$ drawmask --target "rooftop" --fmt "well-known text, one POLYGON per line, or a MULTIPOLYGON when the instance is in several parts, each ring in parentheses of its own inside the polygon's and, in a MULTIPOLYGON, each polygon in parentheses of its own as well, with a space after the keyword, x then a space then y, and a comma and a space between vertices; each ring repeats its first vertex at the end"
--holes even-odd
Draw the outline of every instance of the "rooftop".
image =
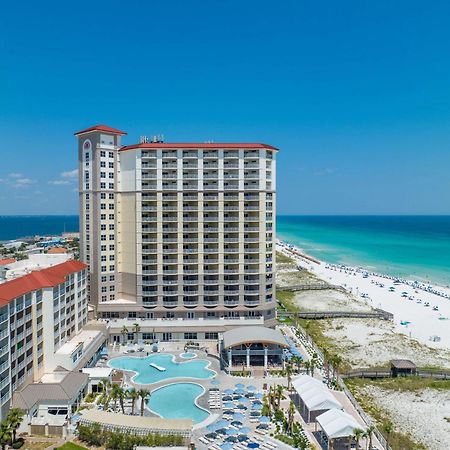
POLYGON ((75 133, 74 134, 75 136, 86 133, 97 131, 121 135, 126 135, 127 133, 111 127, 110 127, 106 125, 100 124, 82 130, 75 133))
MULTIPOLYGON (((44 401, 60 402, 66 402, 74 398, 85 385, 88 380, 88 375, 80 372, 61 372, 64 376, 54 378, 52 373, 48 379, 51 382, 43 382, 33 383, 26 386, 13 394, 12 404, 16 407, 24 410, 28 410, 33 407, 36 403, 44 401)), ((46 379, 44 375, 43 380, 46 379)))
POLYGON ((3 266, 8 265, 12 263, 15 263, 16 261, 16 259, 12 258, 7 258, 3 259, 0 259, 0 266, 3 266))
POLYGON ((172 143, 152 142, 150 143, 144 143, 134 144, 122 147, 119 151, 123 151, 135 149, 266 149, 278 151, 278 149, 272 146, 262 143, 172 143))
POLYGON ((63 247, 53 247, 48 250, 47 254, 63 254, 67 253, 67 249, 63 247))
POLYGON ((412 361, 408 360, 404 360, 400 359, 402 360, 391 360, 391 366, 396 368, 399 369, 416 369, 416 366, 412 361))
POLYGON ((88 266, 80 261, 70 260, 65 262, 39 271, 35 271, 21 277, 0 284, 0 306, 4 306, 14 299, 23 295, 29 292, 48 287, 54 287, 64 282, 67 276, 85 269, 88 266))
POLYGON ((103 334, 101 330, 87 329, 83 329, 77 334, 71 337, 71 339, 61 346, 55 353, 55 355, 71 355, 77 348, 83 344, 85 350, 89 347, 91 343, 96 341, 99 336, 103 334))
POLYGON ((238 345, 255 343, 272 344, 278 345, 282 347, 289 347, 283 335, 279 330, 258 326, 248 326, 250 327, 236 328, 224 332, 223 337, 224 347, 227 348, 234 347, 238 345))

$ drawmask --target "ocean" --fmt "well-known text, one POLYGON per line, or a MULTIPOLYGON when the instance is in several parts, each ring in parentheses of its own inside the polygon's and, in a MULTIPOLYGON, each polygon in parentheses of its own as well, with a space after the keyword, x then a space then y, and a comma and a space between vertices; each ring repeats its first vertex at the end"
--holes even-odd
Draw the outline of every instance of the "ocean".
MULTIPOLYGON (((277 237, 301 247, 305 252, 325 261, 365 267, 375 271, 450 286, 450 216, 277 216, 277 237)), ((79 230, 78 216, 0 216, 0 241, 35 235, 52 235, 79 230)))
POLYGON ((277 238, 294 244, 316 258, 329 262, 363 267, 377 272, 449 286, 450 282, 450 216, 277 216, 277 238))
POLYGON ((78 215, 61 216, 57 215, 50 215, 48 216, 0 216, 0 241, 11 240, 26 237, 31 237, 37 235, 59 235, 65 232, 79 232, 79 219, 78 215))

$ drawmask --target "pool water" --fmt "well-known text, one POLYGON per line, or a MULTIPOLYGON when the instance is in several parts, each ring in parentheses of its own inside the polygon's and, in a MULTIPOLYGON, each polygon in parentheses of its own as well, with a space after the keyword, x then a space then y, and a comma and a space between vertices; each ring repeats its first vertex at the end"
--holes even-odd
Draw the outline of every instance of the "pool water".
POLYGON ((135 372, 136 374, 133 378, 134 382, 140 384, 150 384, 169 379, 181 377, 199 379, 207 379, 215 377, 215 372, 207 368, 209 361, 202 359, 198 359, 179 363, 175 363, 173 355, 167 354, 156 354, 142 358, 129 356, 112 359, 109 363, 111 367, 118 369, 135 372), (152 363, 167 370, 161 371, 154 367, 149 366, 152 363))
POLYGON ((180 357, 186 359, 191 359, 196 357, 197 355, 194 353, 190 352, 186 352, 181 354, 180 353, 180 357))
POLYGON ((198 384, 190 383, 175 383, 163 387, 153 391, 147 403, 148 408, 163 418, 174 419, 192 419, 194 423, 199 423, 203 421, 209 416, 209 412, 197 406, 195 400, 204 393, 204 388, 198 384))

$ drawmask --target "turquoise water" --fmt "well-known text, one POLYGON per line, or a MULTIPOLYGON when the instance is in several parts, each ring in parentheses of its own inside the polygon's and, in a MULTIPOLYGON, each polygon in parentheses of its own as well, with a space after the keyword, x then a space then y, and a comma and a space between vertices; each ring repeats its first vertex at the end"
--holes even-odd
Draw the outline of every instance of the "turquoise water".
POLYGON ((195 353, 187 352, 186 353, 182 353, 180 356, 183 358, 188 359, 195 358, 196 356, 196 354, 195 353))
POLYGON ((450 286, 450 216, 277 216, 277 238, 290 242, 300 247, 307 253, 327 262, 361 266, 383 273, 450 286))
POLYGON ((168 354, 156 354, 143 358, 126 356, 110 360, 110 364, 113 368, 136 372, 133 381, 139 384, 150 384, 169 379, 183 377, 199 379, 205 379, 212 378, 215 374, 215 372, 207 368, 210 362, 200 359, 178 363, 173 363, 173 356, 168 354), (166 371, 160 371, 149 365, 151 363, 155 364, 166 369, 166 371))
POLYGON ((198 407, 195 403, 196 398, 200 396, 204 391, 203 387, 197 384, 191 383, 174 383, 153 391, 150 398, 147 402, 148 407, 154 412, 164 418, 177 419, 192 419, 195 424, 203 421, 209 416, 208 412, 198 407))

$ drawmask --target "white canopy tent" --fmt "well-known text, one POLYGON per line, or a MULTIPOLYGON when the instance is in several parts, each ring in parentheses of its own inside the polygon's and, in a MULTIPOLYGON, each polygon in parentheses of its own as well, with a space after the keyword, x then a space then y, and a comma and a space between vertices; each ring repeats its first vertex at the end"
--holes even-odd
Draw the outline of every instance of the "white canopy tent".
POLYGON ((365 430, 364 426, 359 424, 353 416, 339 409, 331 409, 326 412, 318 416, 316 420, 322 429, 322 432, 326 435, 329 447, 332 440, 333 442, 333 448, 346 448, 348 439, 351 439, 354 434, 355 429, 360 429, 365 430))
POLYGON ((299 395, 308 390, 312 387, 320 387, 324 389, 324 390, 328 390, 328 389, 325 384, 318 380, 308 375, 301 375, 301 376, 297 378, 292 381, 292 385, 295 390, 299 395))
POLYGON ((309 411, 314 411, 332 409, 342 409, 341 403, 327 390, 321 389, 323 388, 313 387, 306 392, 302 394, 301 398, 309 411))

